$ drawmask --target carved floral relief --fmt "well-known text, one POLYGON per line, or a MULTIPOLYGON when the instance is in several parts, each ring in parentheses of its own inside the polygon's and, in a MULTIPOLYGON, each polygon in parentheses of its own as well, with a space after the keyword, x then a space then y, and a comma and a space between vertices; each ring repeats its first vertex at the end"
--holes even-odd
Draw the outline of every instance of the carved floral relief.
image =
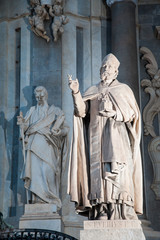
MULTIPOLYGON (((143 111, 144 133, 144 135, 148 135, 152 136, 152 140, 150 142, 148 146, 148 150, 153 166, 154 173, 154 177, 153 182, 151 186, 156 195, 156 199, 160 201, 160 136, 157 135, 157 133, 154 127, 153 122, 157 115, 159 119, 160 109, 160 70, 158 66, 157 62, 153 54, 148 48, 144 47, 143 46, 140 50, 140 51, 143 55, 142 56, 142 60, 145 60, 147 63, 145 67, 147 72, 151 79, 143 79, 141 82, 141 86, 144 87, 144 91, 148 94, 149 94, 150 98, 148 102, 143 111)), ((159 132, 160 130, 160 120, 159 122, 159 132)))

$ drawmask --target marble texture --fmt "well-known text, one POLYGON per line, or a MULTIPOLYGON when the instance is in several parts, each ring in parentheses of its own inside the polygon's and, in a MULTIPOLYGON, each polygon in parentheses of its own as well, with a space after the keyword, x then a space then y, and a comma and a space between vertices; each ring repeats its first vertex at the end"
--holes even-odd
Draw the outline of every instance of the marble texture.
POLYGON ((101 220, 106 219, 110 220, 125 219, 137 219, 136 213, 143 214, 142 173, 140 147, 141 129, 139 109, 132 91, 127 85, 121 83, 117 81, 118 70, 120 63, 116 57, 112 54, 108 54, 103 60, 100 70, 100 76, 101 80, 99 84, 90 87, 82 96, 80 92, 78 79, 72 80, 72 76, 68 75, 68 80, 69 86, 72 91, 72 95, 74 104, 74 121, 73 134, 69 166, 68 191, 71 197, 71 201, 75 202, 75 210, 82 215, 86 216, 90 219, 96 219, 101 220))
POLYGON ((59 231, 61 232, 61 217, 56 213, 57 211, 57 206, 53 204, 26 204, 25 206, 25 210, 24 214, 20 219, 19 224, 19 228, 22 229, 32 228, 33 230, 34 228, 41 229, 45 229, 59 231))
POLYGON ((125 220, 112 220, 108 221, 110 220, 102 221, 104 220, 98 221, 95 220, 91 221, 84 221, 84 229, 86 230, 93 229, 91 230, 96 229, 108 229, 106 228, 119 229, 125 228, 134 229, 141 229, 141 222, 138 220, 129 220, 131 221, 125 220))
POLYGON ((43 213, 45 216, 45 213, 57 213, 57 206, 54 204, 25 204, 25 211, 24 211, 26 215, 32 215, 40 213, 41 214, 43 213))
POLYGON ((67 218, 65 219, 63 218, 64 229, 66 234, 73 236, 78 239, 80 239, 80 231, 83 230, 83 221, 78 218, 78 221, 76 218, 74 222, 74 219, 70 216, 68 216, 68 220, 67 218))
POLYGON ((34 92, 37 103, 37 105, 30 108, 25 117, 23 117, 23 113, 21 111, 19 116, 17 116, 17 123, 20 127, 20 130, 22 142, 22 146, 24 161, 21 177, 24 181, 24 187, 26 188, 27 196, 27 203, 52 203, 57 204, 57 208, 61 208, 60 192, 61 178, 65 165, 68 151, 67 144, 67 139, 68 127, 65 122, 65 117, 63 111, 59 108, 53 105, 49 106, 47 102, 48 96, 47 90, 44 87, 40 86, 35 88, 34 92))
POLYGON ((127 240, 144 240, 146 239, 143 233, 140 223, 141 222, 137 220, 135 221, 129 220, 131 221, 124 220, 114 221, 110 220, 112 221, 85 221, 84 224, 84 230, 81 230, 80 233, 80 240, 95 240, 99 239, 104 240, 122 240, 120 239, 127 240))

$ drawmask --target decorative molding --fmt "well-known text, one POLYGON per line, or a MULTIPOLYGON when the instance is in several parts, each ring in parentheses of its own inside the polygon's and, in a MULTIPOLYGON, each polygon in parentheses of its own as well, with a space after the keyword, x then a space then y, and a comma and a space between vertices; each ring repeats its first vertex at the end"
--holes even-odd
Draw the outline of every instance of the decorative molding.
POLYGON ((106 0, 106 4, 110 7, 112 7, 110 6, 116 2, 132 2, 136 4, 137 4, 137 0, 106 0))
POLYGON ((5 17, 0 18, 0 23, 3 22, 7 21, 10 22, 10 21, 19 19, 27 17, 31 14, 27 12, 23 13, 22 14, 13 16, 5 17))
POLYGON ((159 4, 159 0, 138 0, 138 5, 144 5, 155 4, 159 4))
POLYGON ((31 10, 31 15, 29 18, 29 22, 31 26, 31 30, 38 36, 43 38, 44 39, 48 42, 50 41, 50 37, 47 34, 47 32, 44 26, 44 22, 50 20, 50 18, 52 23, 51 26, 52 31, 51 35, 53 35, 54 41, 57 42, 59 37, 64 31, 63 25, 67 24, 69 20, 63 13, 64 9, 64 1, 66 0, 30 0, 31 10))
POLYGON ((141 86, 144 87, 144 91, 151 96, 148 102, 143 111, 144 133, 144 135, 151 135, 152 139, 149 144, 148 147, 149 156, 150 156, 153 166, 154 173, 154 177, 153 182, 151 186, 152 190, 155 192, 157 201, 158 200, 160 200, 160 136, 157 136, 156 132, 154 128, 153 123, 155 116, 159 114, 160 112, 160 70, 158 66, 157 62, 153 54, 148 48, 144 47, 140 48, 140 50, 141 54, 143 54, 142 59, 148 62, 145 67, 148 74, 151 78, 151 80, 149 79, 143 79, 141 82, 141 86))

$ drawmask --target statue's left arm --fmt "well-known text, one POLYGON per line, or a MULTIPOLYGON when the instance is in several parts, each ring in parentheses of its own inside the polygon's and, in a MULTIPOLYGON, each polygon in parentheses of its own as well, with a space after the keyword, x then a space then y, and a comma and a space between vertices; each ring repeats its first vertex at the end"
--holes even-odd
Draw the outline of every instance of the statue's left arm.
POLYGON ((55 121, 51 130, 51 132, 53 135, 57 135, 66 136, 68 132, 69 128, 68 127, 65 123, 65 117, 64 112, 60 109, 56 107, 55 109, 56 115, 56 121, 55 121))

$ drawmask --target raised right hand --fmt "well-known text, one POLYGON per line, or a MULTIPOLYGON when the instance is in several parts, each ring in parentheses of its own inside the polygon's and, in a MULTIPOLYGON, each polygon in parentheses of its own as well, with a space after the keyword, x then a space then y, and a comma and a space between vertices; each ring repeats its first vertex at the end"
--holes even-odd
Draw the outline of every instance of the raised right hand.
POLYGON ((22 125, 24 122, 23 113, 21 111, 19 116, 17 116, 17 125, 22 125))
POLYGON ((74 80, 72 80, 72 76, 68 74, 68 84, 73 93, 78 93, 79 89, 79 84, 78 79, 74 80))

